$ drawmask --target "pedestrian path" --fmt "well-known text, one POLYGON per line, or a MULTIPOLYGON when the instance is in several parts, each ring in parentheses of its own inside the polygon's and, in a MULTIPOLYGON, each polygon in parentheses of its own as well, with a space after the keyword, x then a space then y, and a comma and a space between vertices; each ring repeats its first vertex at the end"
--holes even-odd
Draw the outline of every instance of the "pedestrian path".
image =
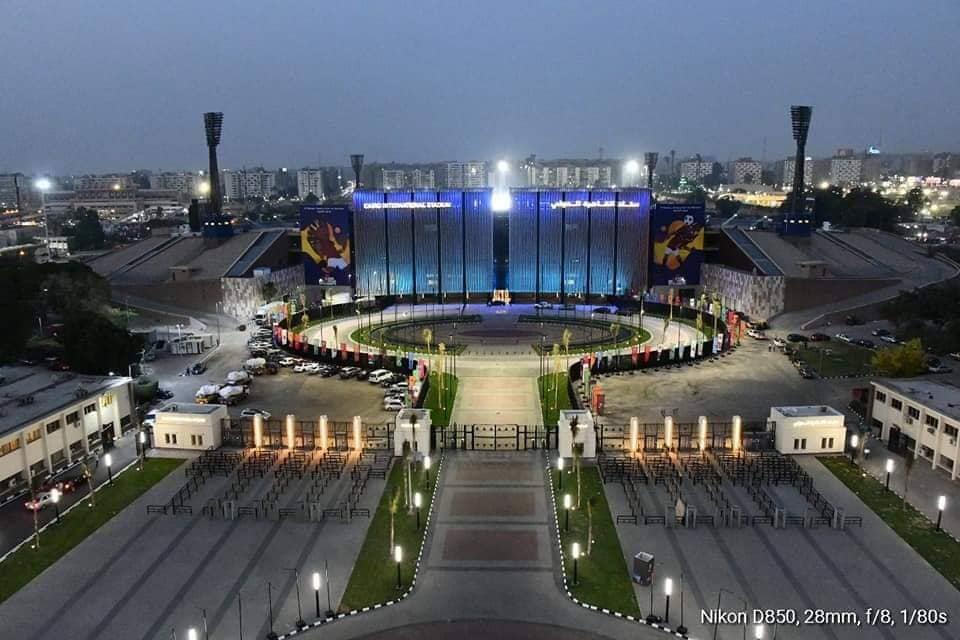
POLYGON ((458 370, 459 384, 451 421, 458 424, 516 424, 533 425, 543 423, 537 386, 537 361, 528 367, 510 367, 509 371, 488 362, 465 363, 458 370))

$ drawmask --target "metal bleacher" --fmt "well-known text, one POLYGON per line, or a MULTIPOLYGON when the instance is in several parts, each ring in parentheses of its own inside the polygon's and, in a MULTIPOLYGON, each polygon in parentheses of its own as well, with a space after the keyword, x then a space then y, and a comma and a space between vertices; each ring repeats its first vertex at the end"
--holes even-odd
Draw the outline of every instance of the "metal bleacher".
POLYGON ((750 239, 749 235, 740 228, 724 228, 723 230, 727 235, 753 262, 763 274, 772 276, 783 275, 782 270, 750 239))
POLYGON ((226 274, 226 277, 243 277, 246 273, 264 252, 272 246, 279 238, 287 233, 285 230, 278 230, 261 232, 257 238, 250 244, 246 250, 230 267, 226 274))

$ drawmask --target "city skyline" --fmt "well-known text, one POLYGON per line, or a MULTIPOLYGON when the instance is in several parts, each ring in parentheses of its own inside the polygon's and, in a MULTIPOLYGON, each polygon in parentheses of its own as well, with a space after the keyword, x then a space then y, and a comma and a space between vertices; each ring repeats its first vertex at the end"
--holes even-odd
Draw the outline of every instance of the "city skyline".
POLYGON ((117 5, 83 8, 24 5, 12 9, 16 25, 7 47, 9 82, 29 89, 0 107, 8 133, 0 170, 55 174, 103 172, 120 168, 203 166, 200 112, 225 111, 221 164, 227 168, 256 163, 291 167, 339 164, 351 151, 362 150, 371 161, 524 157, 533 149, 542 157, 596 157, 640 157, 644 151, 713 152, 722 162, 744 156, 770 160, 787 156, 792 146, 785 115, 790 103, 814 105, 809 154, 823 157, 839 147, 863 148, 881 144, 885 152, 942 151, 960 146, 960 129, 950 116, 960 90, 942 80, 938 67, 926 63, 931 49, 950 59, 960 52, 949 27, 960 14, 953 3, 921 15, 902 3, 879 2, 867 14, 848 6, 832 6, 830 22, 798 6, 769 9, 746 2, 741 8, 594 6, 531 4, 507 12, 503 3, 457 8, 425 4, 416 9, 382 4, 338 7, 336 13, 311 4, 279 11, 238 2, 224 31, 220 12, 174 3, 148 8, 136 24, 118 18, 117 5), (316 23, 316 34, 290 39, 291 15, 298 25, 316 23), (111 33, 102 44, 87 37, 92 29, 111 33), (489 25, 484 32, 449 27, 478 23, 489 25), (546 61, 564 73, 542 74, 546 61), (162 35, 162 47, 143 44, 162 35), (657 42, 637 36, 656 32, 657 42), (814 69, 817 77, 801 82, 814 69))

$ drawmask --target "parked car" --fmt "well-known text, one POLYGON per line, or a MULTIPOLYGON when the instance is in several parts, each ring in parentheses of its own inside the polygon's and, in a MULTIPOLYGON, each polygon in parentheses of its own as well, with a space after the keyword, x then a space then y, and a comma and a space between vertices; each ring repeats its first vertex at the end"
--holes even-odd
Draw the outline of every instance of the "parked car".
POLYGON ((356 380, 361 381, 367 381, 371 372, 366 369, 360 369, 354 376, 356 380))
POLYGON ((406 408, 406 403, 403 399, 396 397, 391 397, 389 398, 385 398, 383 404, 383 409, 386 411, 398 411, 402 409, 406 408))
POLYGON ((26 508, 31 511, 38 511, 43 509, 52 504, 52 495, 50 491, 44 491, 37 493, 35 498, 24 503, 26 508))
POLYGON ((328 378, 333 376, 337 374, 338 372, 337 368, 330 365, 326 365, 321 367, 320 373, 321 377, 328 378))
POLYGON ((788 343, 782 338, 777 337, 779 338, 775 338, 773 342, 775 346, 780 347, 785 347, 788 343))
POLYGON ((838 333, 834 336, 839 340, 848 343, 852 342, 852 338, 848 335, 844 333, 838 333))
POLYGON ((340 378, 345 380, 354 377, 358 374, 360 370, 358 367, 348 366, 340 370, 339 375, 340 378))
POLYGON ((268 420, 272 414, 264 410, 253 408, 244 408, 240 413, 241 417, 253 417, 259 414, 264 420, 268 420))
POLYGON ((173 399, 174 393, 168 389, 158 388, 156 394, 156 398, 163 400, 173 399))
POLYGON ((814 333, 810 335, 810 340, 816 342, 826 341, 830 341, 830 335, 823 333, 814 333))
POLYGON ((849 326, 855 326, 864 324, 864 321, 859 317, 852 314, 845 317, 845 324, 849 326))
POLYGON ((299 361, 295 358, 287 356, 278 361, 279 365, 285 367, 290 367, 295 366, 299 361))
POLYGON ((376 369, 378 370, 371 371, 368 377, 368 381, 372 384, 379 384, 391 377, 393 375, 390 371, 383 369, 376 369))
POLYGON ((302 362, 299 362, 293 366, 293 371, 296 373, 302 373, 306 371, 307 364, 302 362))
POLYGON ((789 342, 800 343, 804 343, 808 341, 807 336, 800 334, 792 333, 787 335, 787 339, 789 342))
POLYGON ((535 309, 539 309, 543 310, 552 309, 553 307, 552 303, 543 301, 539 301, 541 302, 537 302, 533 305, 535 309))
POLYGON ((928 364, 927 369, 929 373, 939 374, 944 373, 951 373, 953 369, 949 367, 940 362, 928 364))
POLYGON ((949 354, 949 358, 950 357, 955 360, 960 361, 960 352, 954 352, 949 354))
POLYGON ((867 348, 872 349, 876 346, 873 341, 868 339, 859 339, 855 341, 857 345, 867 348))
POLYGON ((802 377, 806 379, 815 379, 817 376, 815 372, 810 369, 806 367, 800 367, 799 372, 802 377))
POLYGON ((315 375, 321 373, 321 364, 313 362, 315 363, 307 363, 303 365, 304 369, 303 372, 309 375, 315 375))
POLYGON ((897 344, 900 342, 896 336, 891 334, 892 335, 886 335, 879 337, 882 341, 893 344, 897 344))
POLYGON ((881 337, 890 335, 890 333, 887 329, 879 328, 872 331, 871 334, 876 337, 881 337))
POLYGON ((203 374, 207 369, 207 365, 203 362, 198 362, 193 365, 190 370, 192 375, 198 375, 203 374))
POLYGON ((768 339, 764 332, 758 330, 752 329, 747 330, 747 335, 755 339, 760 340, 766 340, 768 339))
POLYGON ((592 312, 599 315, 603 315, 610 314, 611 310, 607 307, 598 307, 592 310, 592 312))

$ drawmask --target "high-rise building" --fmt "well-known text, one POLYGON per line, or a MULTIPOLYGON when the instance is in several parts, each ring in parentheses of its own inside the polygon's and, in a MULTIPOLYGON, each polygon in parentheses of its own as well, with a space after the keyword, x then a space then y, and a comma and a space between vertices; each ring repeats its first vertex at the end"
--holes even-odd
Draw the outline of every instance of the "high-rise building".
POLYGON ((436 189, 435 172, 431 169, 415 169, 410 172, 410 186, 415 189, 436 189))
POLYGON ((223 196, 231 200, 243 200, 249 198, 268 198, 275 190, 275 174, 260 168, 252 170, 226 170, 222 172, 223 196))
POLYGON ((699 159, 692 159, 680 162, 680 177, 689 182, 699 183, 709 176, 713 175, 714 167, 712 162, 699 159))
POLYGON ((83 176, 76 179, 74 183, 74 187, 75 191, 81 191, 120 190, 130 189, 136 186, 131 176, 111 174, 112 175, 97 175, 83 176))
POLYGON ((26 180, 23 176, 16 174, 10 174, 6 175, 0 175, 0 212, 7 210, 16 210, 18 202, 18 190, 21 203, 26 201, 27 191, 26 184, 26 180))
POLYGON ((599 164, 595 161, 585 160, 559 160, 555 161, 528 162, 523 168, 526 174, 527 186, 542 188, 609 188, 613 186, 613 167, 611 163, 599 164))
POLYGON ((200 184, 206 183, 206 179, 199 175, 189 172, 165 172, 167 173, 153 174, 149 176, 150 189, 175 191, 186 197, 197 197, 200 193, 200 184))
POLYGON ((838 150, 836 154, 831 158, 830 169, 830 180, 831 184, 840 186, 851 185, 858 185, 862 177, 862 159, 855 154, 853 149, 844 148, 838 150))
POLYGON ((324 197, 323 178, 323 169, 311 169, 305 168, 297 171, 297 187, 298 197, 302 200, 306 198, 310 193, 322 199, 324 197))
POLYGON ((446 166, 447 180, 447 187, 452 189, 469 188, 482 188, 487 186, 487 177, 486 162, 481 162, 472 161, 470 162, 448 162, 446 166))
MULTIPOLYGON (((790 157, 783 160, 783 171, 782 184, 784 189, 791 188, 794 181, 795 161, 795 157, 790 157)), ((807 156, 804 162, 804 184, 808 186, 813 185, 814 175, 814 163, 813 158, 807 156)))
POLYGON ((728 171, 729 177, 732 183, 739 184, 757 184, 761 183, 762 173, 762 164, 748 157, 737 159, 732 163, 728 171))
POLYGON ((381 182, 383 190, 393 190, 406 188, 405 172, 401 169, 381 169, 381 182))

